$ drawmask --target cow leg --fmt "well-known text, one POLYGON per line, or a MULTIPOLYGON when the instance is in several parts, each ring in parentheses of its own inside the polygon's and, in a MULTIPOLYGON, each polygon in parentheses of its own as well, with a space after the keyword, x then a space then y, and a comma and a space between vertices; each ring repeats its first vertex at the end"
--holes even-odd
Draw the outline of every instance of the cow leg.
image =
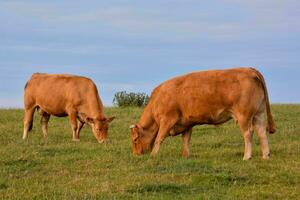
POLYGON ((160 147, 160 145, 163 141, 168 135, 171 128, 172 128, 176 121, 174 122, 172 121, 166 122, 166 120, 161 120, 160 127, 157 136, 155 140, 154 145, 151 152, 151 156, 155 156, 158 152, 160 147))
POLYGON ((264 118, 264 113, 258 113, 254 118, 254 123, 253 123, 255 131, 257 134, 260 141, 261 148, 262 154, 263 159, 269 159, 270 150, 269 149, 268 140, 266 132, 266 126, 264 118))
POLYGON ((48 123, 50 118, 50 114, 47 113, 41 110, 40 112, 41 118, 41 122, 40 120, 42 127, 42 131, 45 138, 48 136, 48 123))
POLYGON ((77 131, 77 121, 76 112, 73 112, 69 113, 69 119, 72 130, 72 140, 75 142, 79 141, 79 140, 76 135, 77 131))
POLYGON ((33 123, 33 118, 35 110, 35 107, 30 107, 32 108, 25 108, 24 119, 24 123, 23 136, 23 140, 25 140, 28 136, 28 132, 32 129, 33 123))
POLYGON ((80 132, 84 124, 84 122, 81 122, 81 121, 77 119, 77 126, 76 135, 76 139, 79 140, 80 134, 80 132))
POLYGON ((243 160, 247 160, 251 159, 252 153, 252 141, 253 131, 251 129, 251 125, 250 120, 243 118, 242 119, 238 119, 239 125, 244 138, 244 155, 243 160))
POLYGON ((184 157, 188 157, 189 155, 189 144, 191 137, 192 132, 192 128, 189 129, 182 134, 183 144, 182 156, 184 157))

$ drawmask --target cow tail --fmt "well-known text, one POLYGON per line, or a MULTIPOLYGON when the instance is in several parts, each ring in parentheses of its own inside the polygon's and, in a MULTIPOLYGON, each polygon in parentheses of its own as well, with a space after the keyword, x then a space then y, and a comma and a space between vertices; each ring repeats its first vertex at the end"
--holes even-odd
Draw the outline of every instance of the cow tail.
POLYGON ((267 119, 268 123, 268 127, 267 129, 270 134, 272 134, 276 132, 274 119, 273 118, 271 111, 269 99, 268 93, 264 77, 263 76, 259 71, 253 68, 250 69, 254 70, 263 87, 265 99, 266 105, 267 119))

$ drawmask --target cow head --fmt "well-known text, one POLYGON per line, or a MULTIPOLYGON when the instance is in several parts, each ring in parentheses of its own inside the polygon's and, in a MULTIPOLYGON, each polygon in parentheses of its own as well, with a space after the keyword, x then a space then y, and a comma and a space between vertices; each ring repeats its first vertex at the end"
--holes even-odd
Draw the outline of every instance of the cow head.
POLYGON ((99 120, 100 119, 96 119, 90 118, 85 115, 81 113, 80 116, 81 120, 82 118, 84 122, 89 124, 91 126, 92 130, 93 133, 95 137, 99 143, 106 143, 108 140, 108 130, 109 124, 115 117, 104 118, 99 120))
POLYGON ((90 122, 90 126, 91 125, 94 136, 95 136, 99 143, 106 143, 108 140, 108 136, 107 138, 108 132, 109 123, 116 117, 111 117, 109 118, 105 118, 100 120, 94 119, 93 118, 90 122))
POLYGON ((140 155, 144 153, 148 150, 149 150, 151 145, 148 143, 145 137, 144 131, 142 127, 137 124, 136 125, 132 125, 130 126, 131 132, 132 146, 133 154, 136 155, 140 155))

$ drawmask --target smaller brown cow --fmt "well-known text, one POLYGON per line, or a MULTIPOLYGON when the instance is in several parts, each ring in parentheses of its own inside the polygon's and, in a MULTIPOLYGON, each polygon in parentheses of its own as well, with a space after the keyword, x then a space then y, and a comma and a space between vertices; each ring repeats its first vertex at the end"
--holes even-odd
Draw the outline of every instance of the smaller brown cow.
POLYGON ((28 132, 32 129, 34 112, 38 109, 41 116, 41 122, 43 135, 47 138, 48 132, 48 123, 51 115, 62 117, 68 116, 71 125, 73 137, 73 141, 79 141, 80 130, 86 122, 88 124, 92 127, 92 132, 99 143, 107 142, 107 136, 109 123, 114 119, 114 117, 106 118, 103 112, 103 106, 96 87, 92 80, 85 77, 63 74, 48 74, 36 73, 31 76, 31 79, 26 84, 24 91, 24 105, 25 109, 24 120, 24 126, 23 139, 28 138, 28 132))
POLYGON ((163 83, 154 89, 152 93, 148 104, 145 108, 139 121, 137 124, 130 126, 131 132, 133 151, 134 155, 139 155, 151 149, 151 155, 156 155, 163 140, 168 136, 182 135, 183 143, 183 156, 189 156, 189 143, 191 136, 193 126, 197 125, 208 124, 216 125, 221 124, 233 118, 238 124, 244 137, 245 148, 244 153, 244 161, 251 158, 252 135, 254 129, 260 140, 263 159, 269 159, 269 149, 266 131, 267 126, 269 133, 275 133, 275 124, 271 113, 268 94, 264 79, 260 72, 252 68, 236 68, 234 69, 204 71, 191 73, 171 79, 163 83), (265 110, 267 113, 268 122, 266 127, 264 117, 265 110))

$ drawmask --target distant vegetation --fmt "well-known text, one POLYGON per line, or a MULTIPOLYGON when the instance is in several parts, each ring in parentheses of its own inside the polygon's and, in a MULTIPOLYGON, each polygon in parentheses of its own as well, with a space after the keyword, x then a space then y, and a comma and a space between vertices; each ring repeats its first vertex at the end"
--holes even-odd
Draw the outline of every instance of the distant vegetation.
POLYGON ((132 106, 137 107, 142 107, 148 104, 149 97, 147 94, 143 93, 136 93, 132 92, 128 93, 126 91, 122 91, 120 92, 115 93, 113 101, 113 103, 119 107, 128 107, 132 106))

